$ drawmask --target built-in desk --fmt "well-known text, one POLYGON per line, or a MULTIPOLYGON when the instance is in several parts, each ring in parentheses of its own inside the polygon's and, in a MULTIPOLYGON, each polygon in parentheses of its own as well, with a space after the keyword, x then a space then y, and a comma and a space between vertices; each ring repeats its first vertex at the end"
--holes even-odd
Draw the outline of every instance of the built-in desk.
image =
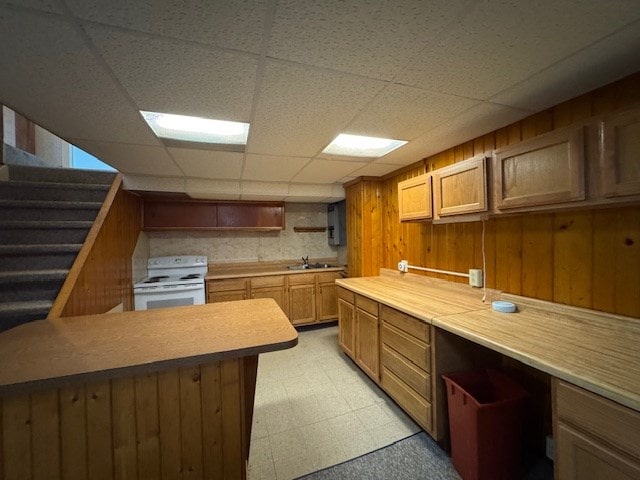
MULTIPOLYGON (((344 331, 354 332, 343 344, 361 346, 362 338, 358 338, 358 298, 363 297, 379 304, 378 336, 373 330, 371 321, 367 323, 367 338, 373 339, 380 354, 369 358, 388 360, 391 382, 387 391, 398 401, 412 407, 422 398, 434 417, 412 415, 437 441, 445 437, 446 395, 440 374, 457 369, 479 368, 492 362, 491 355, 481 358, 478 347, 493 355, 497 352, 550 375, 553 381, 554 435, 557 441, 558 461, 556 465, 556 478, 640 478, 640 366, 640 319, 610 314, 490 291, 486 302, 482 303, 483 291, 466 285, 383 269, 378 277, 340 279, 335 282, 352 296, 339 292, 341 300, 340 338, 349 336, 344 331), (516 314, 499 313, 491 309, 491 300, 498 298, 514 302, 518 307, 516 314), (407 349, 417 347, 429 357, 430 364, 420 370, 407 349), (430 333, 421 340, 410 333, 418 331, 415 323, 429 324, 430 333), (430 383, 420 394, 420 378, 430 383), (385 340, 385 330, 396 336, 385 340)), ((342 345, 343 350, 359 362, 358 353, 342 345)), ((366 373, 385 369, 381 366, 367 365, 366 373)), ((385 388, 384 376, 372 379, 385 388)))
POLYGON ((276 303, 268 298, 246 301, 66 318, 25 324, 0 334, 0 390, 1 412, 0 447, 1 479, 42 479, 187 478, 246 478, 258 358, 261 353, 293 347, 297 344, 297 333, 276 303))

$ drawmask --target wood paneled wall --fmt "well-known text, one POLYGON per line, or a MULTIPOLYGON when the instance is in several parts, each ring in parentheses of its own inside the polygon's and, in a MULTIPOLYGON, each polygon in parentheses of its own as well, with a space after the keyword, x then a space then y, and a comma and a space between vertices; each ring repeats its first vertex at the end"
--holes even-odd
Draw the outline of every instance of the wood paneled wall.
POLYGON ((0 478, 25 480, 88 479, 97 480, 136 479, 245 479, 252 406, 258 357, 246 357, 202 365, 51 389, 29 394, 4 396, 0 401, 0 478))
POLYGON ((133 301, 132 256, 142 225, 142 202, 139 197, 122 189, 120 178, 115 195, 108 211, 99 213, 95 223, 103 222, 97 232, 90 231, 81 251, 49 314, 49 318, 63 317, 103 313, 122 303, 124 310, 133 310, 133 301), (74 271, 79 265, 80 269, 74 271), (105 218, 100 218, 103 213, 105 218))
MULTIPOLYGON (((640 206, 619 208, 579 210, 554 213, 525 214, 494 219, 485 222, 486 286, 511 293, 609 312, 640 317, 640 206)), ((441 225, 426 223, 408 224, 399 222, 397 199, 397 182, 459 161, 478 154, 518 142, 596 115, 609 113, 640 102, 640 73, 531 116, 523 120, 427 158, 402 171, 387 177, 380 183, 381 189, 378 206, 362 210, 357 202, 363 195, 355 189, 367 187, 354 184, 346 187, 350 229, 354 210, 364 217, 372 210, 381 209, 380 221, 371 219, 372 235, 381 238, 379 253, 374 251, 379 244, 363 236, 361 244, 353 245, 351 234, 349 238, 349 269, 356 275, 376 275, 380 267, 395 268, 399 259, 407 259, 410 264, 459 271, 482 267, 482 222, 441 225)), ((453 281, 467 281, 463 278, 445 277, 453 281)))

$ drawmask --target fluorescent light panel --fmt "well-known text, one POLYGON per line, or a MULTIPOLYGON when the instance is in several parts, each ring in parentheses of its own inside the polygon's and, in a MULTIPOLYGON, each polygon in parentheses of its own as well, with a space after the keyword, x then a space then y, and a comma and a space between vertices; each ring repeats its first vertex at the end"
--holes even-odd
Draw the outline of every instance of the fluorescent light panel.
POLYGON ((407 141, 383 138, 344 134, 339 134, 323 151, 323 153, 334 155, 364 157, 381 157, 406 144, 407 141))
POLYGON ((234 145, 246 145, 249 128, 249 123, 226 121, 204 118, 155 112, 141 111, 143 117, 157 136, 161 138, 200 143, 234 145))

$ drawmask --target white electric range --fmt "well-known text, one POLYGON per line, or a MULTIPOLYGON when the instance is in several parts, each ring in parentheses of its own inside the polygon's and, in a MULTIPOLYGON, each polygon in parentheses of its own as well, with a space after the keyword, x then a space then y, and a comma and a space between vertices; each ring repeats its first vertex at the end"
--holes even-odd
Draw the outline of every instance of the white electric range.
POLYGON ((205 303, 205 285, 204 278, 207 272, 207 256, 170 256, 150 258, 147 263, 148 276, 133 286, 135 310, 144 310, 176 306, 196 305, 205 303))

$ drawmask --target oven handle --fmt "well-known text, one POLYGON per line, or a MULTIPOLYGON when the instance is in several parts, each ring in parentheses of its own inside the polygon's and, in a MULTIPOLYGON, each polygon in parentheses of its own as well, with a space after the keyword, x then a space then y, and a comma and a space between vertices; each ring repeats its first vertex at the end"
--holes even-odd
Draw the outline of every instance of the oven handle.
POLYGON ((151 287, 144 288, 136 290, 140 293, 144 293, 151 294, 155 293, 172 292, 182 292, 198 290, 202 290, 205 286, 201 284, 195 284, 197 285, 185 286, 173 286, 151 287))

